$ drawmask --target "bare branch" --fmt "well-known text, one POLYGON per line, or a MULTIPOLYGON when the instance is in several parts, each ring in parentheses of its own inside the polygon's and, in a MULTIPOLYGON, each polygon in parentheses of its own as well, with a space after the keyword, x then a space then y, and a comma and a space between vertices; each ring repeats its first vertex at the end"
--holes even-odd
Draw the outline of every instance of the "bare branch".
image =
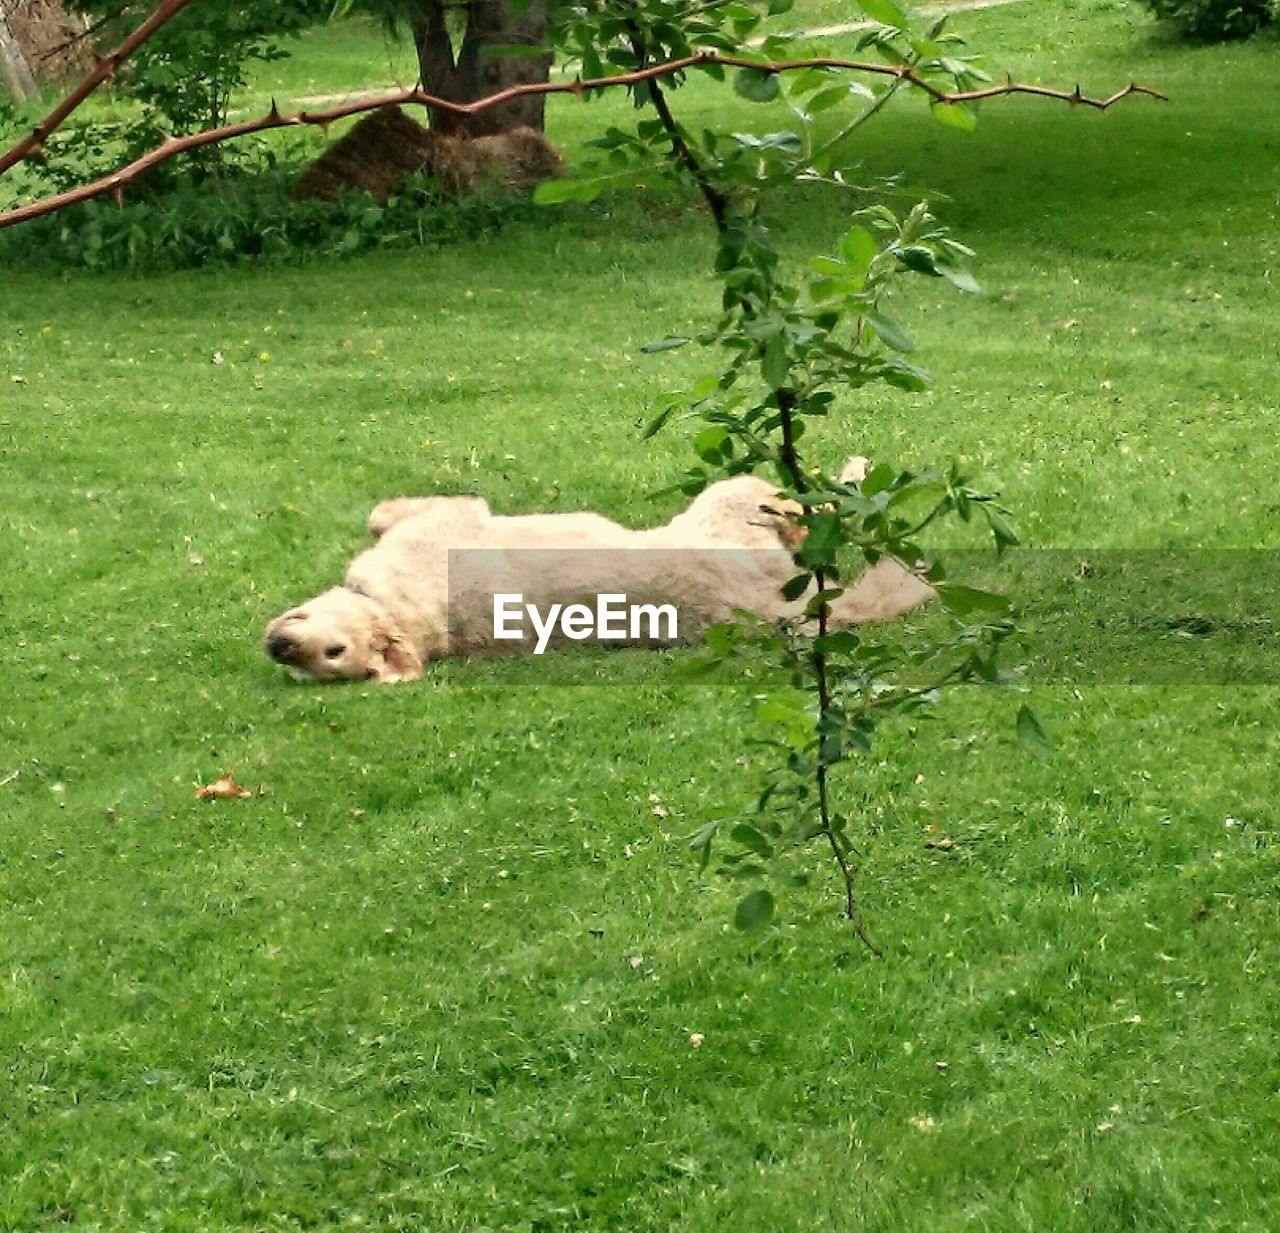
POLYGON ((31 134, 0 155, 0 176, 24 158, 40 156, 45 141, 101 84, 112 77, 124 61, 159 29, 189 4, 192 0, 160 0, 154 12, 118 46, 105 56, 97 59, 90 70, 63 100, 36 125, 31 134))
MULTIPOLYGON (((936 102, 952 105, 1005 95, 1026 94, 1104 110, 1135 93, 1163 100, 1167 96, 1135 82, 1103 99, 1011 81, 977 90, 949 92, 933 84, 908 65, 851 60, 825 56, 775 61, 706 52, 602 78, 564 82, 537 82, 513 86, 468 103, 453 102, 427 93, 419 86, 334 106, 326 110, 282 113, 275 106, 262 117, 176 138, 171 137, 113 174, 0 214, 1 229, 104 195, 119 195, 125 186, 154 167, 183 152, 280 127, 311 125, 326 126, 339 119, 393 105, 413 105, 469 116, 517 97, 530 94, 583 94, 589 91, 631 86, 676 75, 688 69, 712 66, 747 67, 768 73, 783 73, 809 68, 831 68, 891 77, 921 89, 936 102)), ((41 143, 40 127, 34 141, 29 139, 0 157, 0 173, 41 143)), ((150 20, 167 19, 191 0, 164 0, 150 20)), ((60 113, 59 124, 76 104, 67 105, 75 94, 85 97, 84 82, 50 118, 60 113)), ((102 63, 124 59, 124 44, 102 63)), ((140 27, 130 39, 130 51, 142 42, 140 27)))

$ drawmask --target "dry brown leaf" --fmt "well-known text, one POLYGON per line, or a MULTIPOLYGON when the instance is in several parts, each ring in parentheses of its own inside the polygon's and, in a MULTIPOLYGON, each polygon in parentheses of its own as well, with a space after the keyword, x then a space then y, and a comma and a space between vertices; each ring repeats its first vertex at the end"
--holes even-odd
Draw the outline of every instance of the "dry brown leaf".
POLYGON ((252 792, 236 783, 233 771, 228 771, 219 779, 209 784, 197 788, 195 795, 197 799, 229 799, 248 798, 252 796, 252 792))

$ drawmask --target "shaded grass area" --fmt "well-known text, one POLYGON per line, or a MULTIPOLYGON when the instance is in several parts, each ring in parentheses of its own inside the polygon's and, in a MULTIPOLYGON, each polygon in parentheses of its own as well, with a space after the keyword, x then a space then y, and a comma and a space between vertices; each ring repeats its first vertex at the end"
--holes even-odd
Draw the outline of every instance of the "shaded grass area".
MULTIPOLYGON (((492 240, 321 266, 124 279, 7 275, 0 305, 0 519, 8 549, 0 602, 11 702, 0 713, 0 1044, 0 1228, 39 1229, 74 1210, 77 1228, 716 1229, 1275 1228, 1277 847, 1275 690, 1051 684, 1034 695, 1060 746, 1043 766, 1015 749, 1011 698, 963 694, 847 771, 840 791, 866 834, 865 910, 887 963, 854 948, 823 878, 784 902, 781 926, 756 939, 726 929, 734 888, 699 880, 682 839, 715 810, 742 808, 756 785, 747 704, 735 692, 680 685, 683 656, 627 658, 625 687, 514 688, 500 663, 448 669, 406 689, 303 689, 282 678, 257 647, 266 619, 338 578, 374 501, 401 491, 481 492, 503 511, 593 507, 637 525, 672 513, 676 498, 648 499, 688 458, 677 431, 641 447, 636 427, 653 395, 701 370, 699 356, 639 357, 641 343, 700 324, 714 309, 705 218, 667 193, 513 223, 492 240), (193 788, 229 768, 262 794, 243 802, 196 803, 193 788)), ((939 384, 919 398, 875 396, 841 407, 827 448, 914 463, 961 455, 1012 504, 1034 546, 1273 547, 1274 335, 1274 134, 1263 126, 1271 85, 1267 44, 1178 53, 1148 38, 1135 10, 1099 1, 974 14, 968 24, 1015 74, 1107 88, 1136 75, 1169 90, 1172 104, 1095 116, 1017 101, 985 108, 978 134, 962 141, 905 106, 865 134, 865 165, 948 193, 937 208, 977 250, 985 297, 963 300, 917 282, 897 302, 939 384)), ((791 201, 781 223, 799 253, 836 234, 848 203, 822 196, 791 201)), ((605 113, 556 107, 554 130, 572 148, 605 113)), ((692 114, 729 104, 690 87, 692 114)))

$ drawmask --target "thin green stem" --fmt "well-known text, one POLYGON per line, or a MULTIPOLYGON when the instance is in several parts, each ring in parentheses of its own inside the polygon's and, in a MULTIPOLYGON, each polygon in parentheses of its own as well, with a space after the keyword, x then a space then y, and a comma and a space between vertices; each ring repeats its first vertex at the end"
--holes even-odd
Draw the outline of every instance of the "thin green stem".
POLYGON ((826 142, 812 155, 813 160, 819 158, 844 141, 863 125, 881 111, 895 94, 901 90, 908 79, 899 76, 891 81, 877 99, 856 118, 826 142))

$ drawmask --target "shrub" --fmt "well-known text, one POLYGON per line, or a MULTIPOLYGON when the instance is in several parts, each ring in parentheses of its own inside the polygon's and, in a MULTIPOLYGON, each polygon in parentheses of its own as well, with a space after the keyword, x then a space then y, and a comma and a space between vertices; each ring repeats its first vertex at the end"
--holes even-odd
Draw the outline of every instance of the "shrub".
POLYGON ((1280 17, 1280 0, 1143 0, 1157 17, 1172 24, 1186 37, 1208 41, 1217 41, 1246 37, 1280 17))
MULTIPOLYGON (((142 113, 119 131, 128 160, 157 145, 165 134, 182 135, 227 124, 232 97, 245 86, 247 69, 252 62, 273 62, 289 55, 283 44, 302 30, 322 20, 329 10, 326 0, 254 0, 236 5, 226 0, 208 0, 176 18, 143 45, 122 66, 113 83, 117 92, 142 104, 142 113)), ((152 5, 134 0, 78 0, 76 7, 96 24, 100 47, 113 46, 146 17, 152 5)), ((223 146, 212 146, 191 152, 185 170, 207 173, 221 170, 227 155, 223 146)), ((148 178, 152 189, 163 189, 177 180, 171 166, 164 165, 148 178)))
MULTIPOLYGON (((116 80, 116 88, 142 102, 151 111, 155 124, 170 133, 181 134, 226 124, 231 95, 244 86, 246 66, 252 61, 272 62, 287 55, 280 42, 323 19, 329 8, 319 0, 254 0, 234 5, 226 0, 212 0, 199 6, 199 15, 183 14, 152 37, 126 62, 116 80)), ((78 0, 77 7, 99 25, 99 42, 110 46, 142 21, 153 6, 133 0, 78 0)))
POLYGON ((120 205, 94 200, 0 233, 0 266, 82 268, 104 271, 188 269, 215 266, 288 264, 317 256, 344 256, 376 248, 434 247, 491 232, 528 206, 525 199, 493 193, 477 193, 456 201, 443 201, 434 183, 423 177, 410 177, 399 193, 380 204, 364 193, 348 194, 335 203, 290 199, 291 175, 281 174, 223 182, 216 192, 207 183, 120 205))

